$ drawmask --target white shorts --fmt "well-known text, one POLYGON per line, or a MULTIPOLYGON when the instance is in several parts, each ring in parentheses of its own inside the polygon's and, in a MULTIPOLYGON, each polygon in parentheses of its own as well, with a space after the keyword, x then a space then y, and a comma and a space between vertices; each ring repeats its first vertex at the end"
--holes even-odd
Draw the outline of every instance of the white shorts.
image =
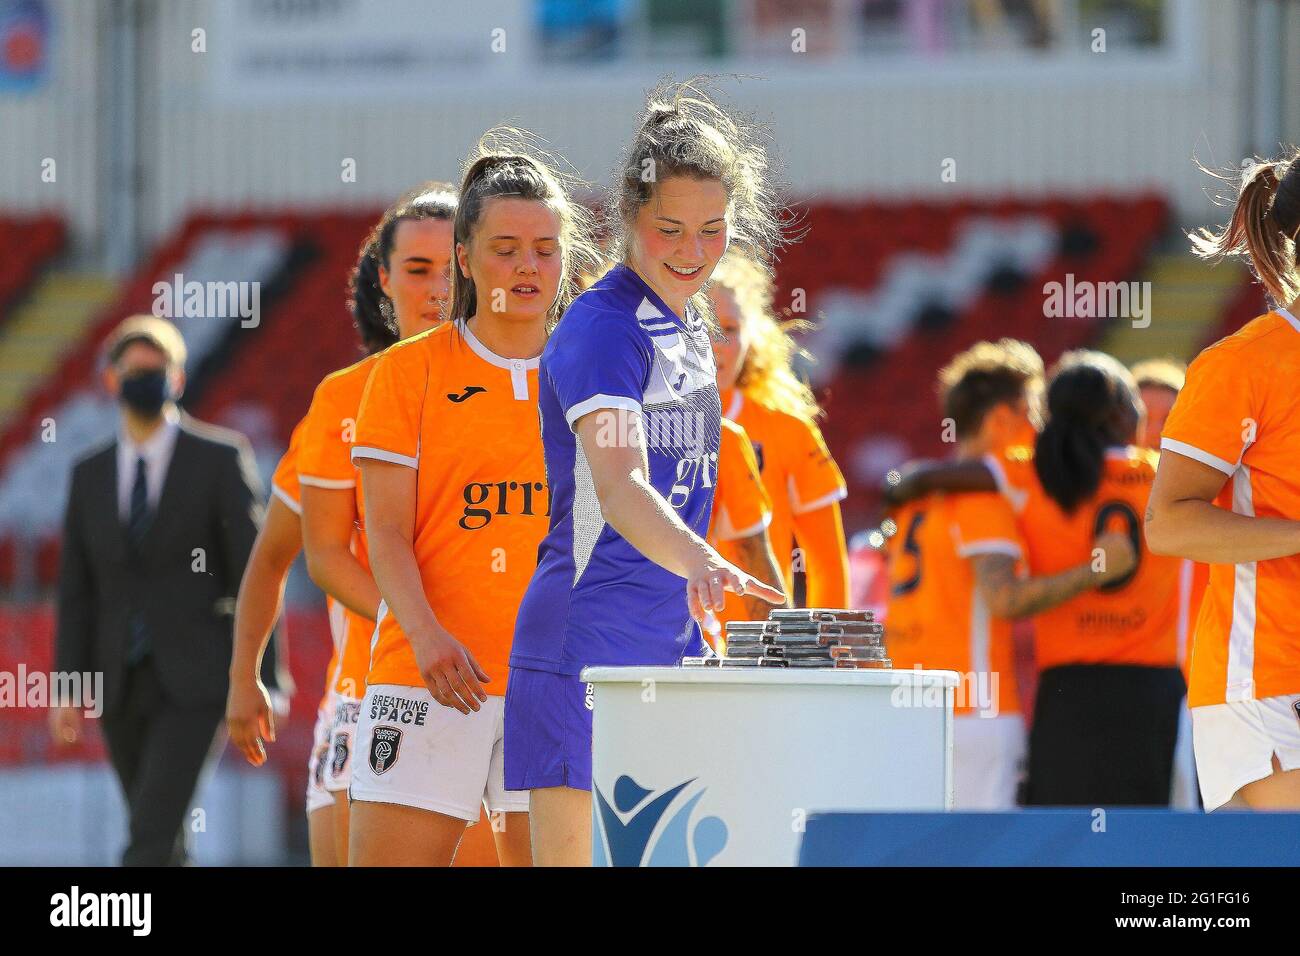
POLYGON ((1184 697, 1180 712, 1174 755, 1170 805, 1173 810, 1201 810, 1192 740, 1191 714, 1184 697))
POLYGON ((350 791, 351 800, 401 804, 463 819, 473 824, 480 818, 480 805, 490 812, 527 812, 529 792, 507 791, 504 786, 504 697, 490 696, 478 711, 466 715, 435 702, 427 689, 396 685, 368 686, 356 732, 357 745, 350 791))
POLYGON ((988 811, 1014 809, 1017 804, 1017 792, 1025 770, 1026 736, 1023 720, 1019 713, 987 718, 976 715, 958 716, 953 719, 954 737, 953 765, 955 794, 953 810, 962 811, 988 811))
POLYGON ((306 797, 306 811, 308 815, 317 810, 329 806, 333 806, 334 798, 324 787, 325 775, 330 743, 330 732, 332 725, 332 697, 319 708, 314 727, 312 747, 309 757, 306 797))
POLYGON ((1192 707, 1193 736, 1196 765, 1205 810, 1214 810, 1229 802, 1239 789, 1247 784, 1270 776, 1273 772, 1271 758, 1275 753, 1283 772, 1300 768, 1300 693, 1250 701, 1192 707))
POLYGON ((331 727, 328 764, 324 777, 324 788, 331 793, 345 792, 348 788, 352 771, 352 754, 356 737, 356 729, 361 701, 335 692, 333 696, 333 718, 331 727))

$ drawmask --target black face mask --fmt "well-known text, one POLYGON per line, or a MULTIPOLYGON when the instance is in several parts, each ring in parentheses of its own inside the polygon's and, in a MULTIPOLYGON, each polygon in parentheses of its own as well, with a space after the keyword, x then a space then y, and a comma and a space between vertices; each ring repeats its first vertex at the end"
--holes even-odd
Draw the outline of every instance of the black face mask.
POLYGON ((121 381, 119 400, 142 417, 151 418, 156 417, 160 413, 165 402, 171 397, 168 376, 164 370, 155 370, 137 373, 121 381))

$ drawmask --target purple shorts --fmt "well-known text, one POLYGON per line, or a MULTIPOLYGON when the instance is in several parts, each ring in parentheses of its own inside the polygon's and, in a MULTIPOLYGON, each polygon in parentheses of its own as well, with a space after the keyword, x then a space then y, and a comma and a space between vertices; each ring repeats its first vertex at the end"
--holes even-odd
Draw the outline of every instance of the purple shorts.
POLYGON ((504 773, 506 790, 526 790, 564 786, 591 791, 593 687, 575 676, 513 667, 509 672, 504 715, 504 773))

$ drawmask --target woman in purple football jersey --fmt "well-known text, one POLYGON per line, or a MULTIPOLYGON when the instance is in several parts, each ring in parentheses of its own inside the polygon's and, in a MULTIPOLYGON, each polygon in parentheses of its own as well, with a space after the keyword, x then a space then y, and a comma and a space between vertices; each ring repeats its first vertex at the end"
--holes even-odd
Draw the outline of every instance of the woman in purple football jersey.
POLYGON ((740 243, 762 262, 782 237, 773 198, 764 178, 768 160, 754 133, 689 85, 654 92, 615 184, 619 263, 573 302, 542 352, 539 405, 552 511, 549 530, 517 618, 505 715, 506 788, 529 791, 534 862, 539 865, 587 865, 591 859, 591 695, 578 674, 591 665, 675 665, 687 654, 703 652, 699 625, 723 605, 725 590, 783 603, 784 594, 726 562, 705 540, 713 496, 721 417, 703 288, 730 242, 740 243))

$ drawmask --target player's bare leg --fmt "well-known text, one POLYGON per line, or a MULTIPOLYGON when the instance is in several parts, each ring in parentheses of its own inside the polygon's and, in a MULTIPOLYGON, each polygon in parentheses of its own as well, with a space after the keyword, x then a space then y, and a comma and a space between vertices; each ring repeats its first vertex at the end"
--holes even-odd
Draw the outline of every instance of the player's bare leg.
POLYGON ((525 812, 492 813, 490 818, 499 864, 504 867, 529 867, 533 865, 531 836, 529 814, 525 812))
POLYGON ((334 793, 333 821, 334 829, 334 845, 338 866, 347 866, 349 859, 349 832, 350 820, 348 791, 342 790, 334 793))
POLYGON ((1282 771, 1275 753, 1272 758, 1273 773, 1269 776, 1252 782, 1239 789, 1233 799, 1234 802, 1240 799, 1245 807, 1256 810, 1300 810, 1300 770, 1282 771))
POLYGON ((555 787, 530 790, 530 819, 532 831, 532 853, 534 866, 578 866, 587 867, 591 865, 591 792, 567 787, 555 787))
POLYGON ((312 867, 331 867, 341 865, 335 846, 334 806, 325 806, 312 811, 308 816, 309 832, 309 848, 312 867))
POLYGON ((409 866, 450 867, 467 824, 466 820, 417 808, 394 804, 359 801, 351 808, 349 866, 409 866))

